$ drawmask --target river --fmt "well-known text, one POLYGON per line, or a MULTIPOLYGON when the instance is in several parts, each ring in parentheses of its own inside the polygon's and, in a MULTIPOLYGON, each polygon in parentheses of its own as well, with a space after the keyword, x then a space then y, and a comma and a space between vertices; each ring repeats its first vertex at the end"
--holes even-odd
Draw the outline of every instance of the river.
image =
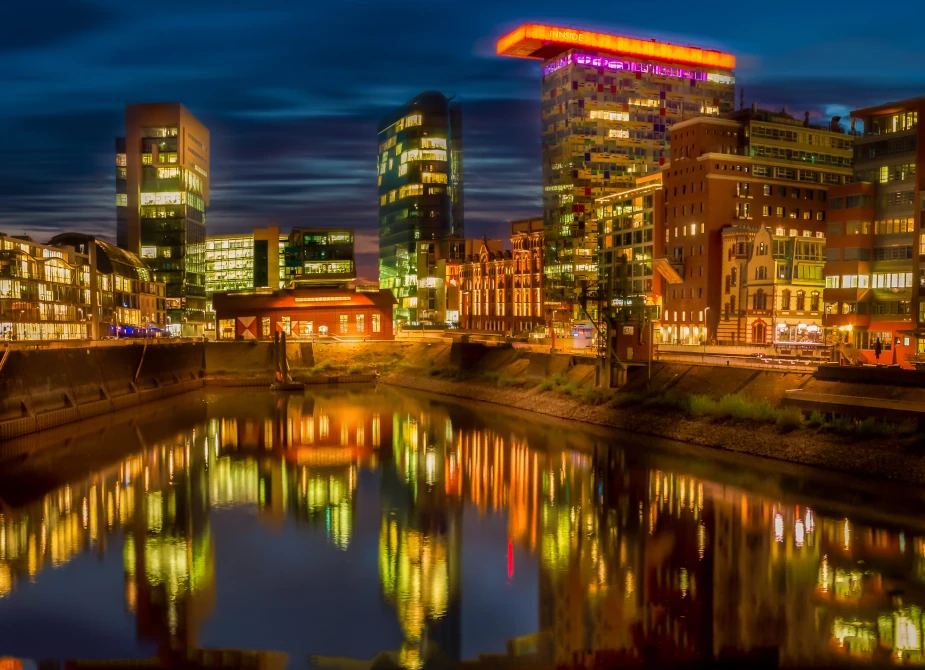
POLYGON ((925 603, 925 499, 919 491, 609 431, 394 389, 357 388, 277 396, 261 389, 209 389, 0 445, 0 655, 24 659, 23 668, 45 659, 155 659, 161 665, 254 662, 266 667, 364 668, 377 656, 408 668, 479 658, 486 667, 622 665, 642 661, 655 665, 734 659, 802 667, 845 662, 884 664, 922 662, 922 608, 925 603), (28 459, 9 456, 26 449, 28 459))

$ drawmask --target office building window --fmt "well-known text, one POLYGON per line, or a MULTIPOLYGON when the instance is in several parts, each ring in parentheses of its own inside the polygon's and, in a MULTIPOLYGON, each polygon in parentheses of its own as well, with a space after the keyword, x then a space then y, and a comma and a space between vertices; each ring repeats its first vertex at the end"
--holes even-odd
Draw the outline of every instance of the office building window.
POLYGON ((223 319, 218 322, 219 335, 219 339, 224 340, 233 340, 235 337, 235 330, 234 319, 223 319))

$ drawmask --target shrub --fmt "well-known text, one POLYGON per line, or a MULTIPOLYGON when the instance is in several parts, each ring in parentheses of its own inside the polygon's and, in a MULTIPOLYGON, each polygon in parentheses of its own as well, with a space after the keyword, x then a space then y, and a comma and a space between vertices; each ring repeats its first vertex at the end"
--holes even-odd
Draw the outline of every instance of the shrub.
POLYGON ((842 416, 834 417, 832 421, 826 424, 825 428, 834 432, 843 433, 847 433, 852 432, 855 428, 855 423, 852 419, 842 416))
POLYGON ((894 427, 873 417, 869 417, 857 423, 857 431, 859 436, 865 439, 869 439, 881 437, 887 437, 892 435, 895 429, 894 427))
POLYGON ((581 392, 577 383, 572 380, 559 388, 560 392, 573 398, 578 398, 581 392))
POLYGON ((731 418, 737 421, 751 420, 756 418, 756 407, 739 395, 729 394, 722 397, 718 403, 718 408, 721 418, 731 418))
POLYGON ((554 390, 561 386, 567 382, 567 376, 560 374, 555 374, 550 376, 545 377, 540 384, 540 390, 544 392, 550 390, 554 390))
POLYGON ((807 424, 809 427, 818 428, 824 427, 826 423, 826 419, 825 415, 817 410, 814 410, 810 415, 807 424))
POLYGON ((607 399, 605 395, 594 388, 588 387, 581 391, 579 398, 580 402, 587 405, 596 406, 603 404, 607 399))
POLYGON ((717 416, 717 403, 708 397, 703 395, 691 395, 688 400, 687 406, 687 410, 691 416, 697 417, 708 416, 717 416))
POLYGON ((793 407, 789 407, 778 410, 777 418, 775 423, 778 431, 782 433, 788 433, 802 426, 803 418, 802 414, 799 409, 793 407))
POLYGON ((441 375, 441 371, 442 372, 439 368, 432 367, 427 370, 427 375, 432 377, 441 375))
POLYGON ((363 366, 357 363, 355 363, 348 368, 348 374, 354 375, 357 374, 361 374, 363 371, 363 366))

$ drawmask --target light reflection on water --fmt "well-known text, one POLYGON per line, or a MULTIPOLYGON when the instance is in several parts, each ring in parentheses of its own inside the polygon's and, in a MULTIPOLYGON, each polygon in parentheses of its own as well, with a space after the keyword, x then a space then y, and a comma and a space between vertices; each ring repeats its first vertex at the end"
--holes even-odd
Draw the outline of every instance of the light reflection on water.
MULTIPOLYGON (((490 652, 492 664, 534 662, 544 666, 702 661, 749 653, 778 659, 780 665, 825 665, 842 661, 922 663, 922 605, 925 600, 925 532, 905 518, 870 521, 872 508, 830 499, 831 485, 705 460, 704 456, 645 450, 642 441, 511 414, 494 416, 494 410, 383 390, 279 396, 252 390, 205 393, 171 401, 179 410, 129 424, 115 417, 111 427, 69 443, 71 452, 96 449, 101 440, 122 440, 128 454, 85 476, 57 473, 53 455, 16 468, 0 488, 18 480, 20 489, 0 515, 0 629, 25 611, 49 616, 74 596, 85 569, 81 556, 111 557, 111 546, 121 546, 121 561, 105 560, 105 570, 118 569, 124 581, 121 612, 134 618, 139 657, 151 653, 141 642, 153 643, 161 662, 207 663, 199 636, 246 585, 222 578, 221 561, 233 563, 258 536, 245 516, 257 514, 261 553, 271 562, 292 550, 288 532, 343 556, 307 579, 320 583, 359 567, 376 571, 378 608, 371 621, 398 629, 388 653, 405 668, 420 668, 429 657, 458 660, 490 652), (529 631, 503 612, 487 623, 466 615, 466 608, 497 601, 485 590, 462 588, 467 575, 494 570, 511 589, 531 574, 528 605, 529 631), (56 586, 57 602, 35 601, 29 595, 57 570, 74 570, 74 576, 56 586), (492 519, 505 519, 504 546, 486 546, 479 538, 492 519), (376 559, 363 563, 364 547, 376 548, 376 559)), ((266 646, 245 653, 271 666, 286 664, 286 655, 269 654, 290 641, 261 629, 262 612, 240 612, 266 646)), ((0 652, 43 659, 44 649, 0 634, 0 652)), ((347 630, 324 646, 349 657, 362 630, 347 630)), ((344 592, 340 602, 324 602, 322 607, 345 610, 364 593, 344 592)), ((254 585, 275 584, 273 571, 253 575, 254 585)), ((314 666, 337 667, 341 660, 315 657, 314 666)), ((750 460, 751 468, 768 469, 768 463, 750 460)))

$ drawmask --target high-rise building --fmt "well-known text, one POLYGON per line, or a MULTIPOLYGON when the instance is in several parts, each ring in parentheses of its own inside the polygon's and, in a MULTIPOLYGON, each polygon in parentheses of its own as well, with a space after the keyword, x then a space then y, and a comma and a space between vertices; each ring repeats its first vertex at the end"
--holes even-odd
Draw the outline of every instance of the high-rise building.
POLYGON ((156 280, 166 283, 168 314, 173 332, 189 335, 200 335, 206 322, 206 272, 205 249, 206 211, 209 203, 210 133, 181 103, 126 104, 125 137, 116 140, 117 190, 117 241, 119 246, 142 257, 152 269, 156 280))
POLYGON ((445 238, 464 235, 463 216, 462 119, 460 104, 438 92, 430 91, 421 94, 387 116, 379 123, 378 138, 379 245, 380 253, 379 278, 381 288, 391 290, 398 301, 395 313, 396 321, 419 323, 417 287, 417 275, 428 275, 418 267, 418 242, 439 242, 445 238))
POLYGON ((669 135, 672 125, 695 116, 714 115, 733 110, 735 56, 715 51, 541 25, 524 25, 498 41, 497 54, 542 60, 542 159, 545 241, 546 308, 560 333, 567 330, 569 320, 579 317, 577 298, 583 284, 594 285, 597 281, 597 231, 592 219, 595 199, 634 186, 634 179, 656 171, 668 161, 669 135))
POLYGON ((925 182, 921 172, 925 158, 925 136, 917 118, 925 113, 925 96, 859 110, 852 113, 852 118, 863 123, 863 132, 854 141, 854 183, 830 192, 825 295, 826 325, 833 341, 850 347, 841 352, 854 362, 877 363, 876 344, 879 339, 881 350, 880 363, 909 364, 925 347, 925 271, 922 266, 922 257, 925 253, 925 234, 922 230, 925 182))

